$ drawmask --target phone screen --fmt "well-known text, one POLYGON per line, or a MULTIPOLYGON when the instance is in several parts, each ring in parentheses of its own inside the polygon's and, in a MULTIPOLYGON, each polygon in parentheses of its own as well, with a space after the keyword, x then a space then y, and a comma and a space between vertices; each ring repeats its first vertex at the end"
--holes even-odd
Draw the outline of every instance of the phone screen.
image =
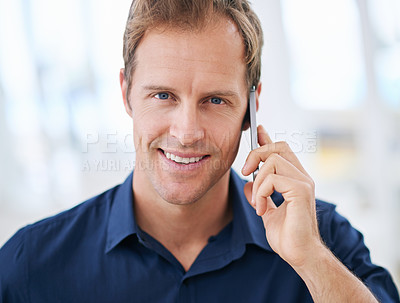
MULTIPOLYGON (((249 100, 250 120, 250 126, 251 146, 251 150, 255 150, 258 146, 257 141, 257 132, 256 111, 256 105, 255 90, 255 86, 253 86, 250 91, 249 100)), ((253 183, 258 173, 258 166, 257 168, 253 173, 253 183)))

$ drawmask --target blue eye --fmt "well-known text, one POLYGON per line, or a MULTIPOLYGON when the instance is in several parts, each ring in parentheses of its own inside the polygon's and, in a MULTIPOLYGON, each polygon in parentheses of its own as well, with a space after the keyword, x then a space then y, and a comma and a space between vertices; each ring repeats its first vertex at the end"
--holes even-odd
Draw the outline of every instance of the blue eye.
POLYGON ((155 95, 155 97, 162 100, 166 100, 170 98, 168 97, 170 97, 168 93, 159 93, 155 95))
POLYGON ((221 104, 223 103, 221 102, 223 102, 221 98, 214 97, 210 99, 210 102, 213 104, 218 104, 216 105, 221 104))

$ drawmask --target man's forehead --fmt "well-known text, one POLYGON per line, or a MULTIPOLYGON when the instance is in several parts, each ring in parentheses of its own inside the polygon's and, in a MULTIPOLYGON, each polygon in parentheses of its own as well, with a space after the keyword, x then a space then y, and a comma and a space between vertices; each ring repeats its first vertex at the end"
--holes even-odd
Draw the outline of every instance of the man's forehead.
POLYGON ((238 77, 242 80, 245 79, 246 71, 246 65, 244 61, 244 46, 243 41, 235 24, 227 19, 224 22, 220 21, 213 26, 209 26, 201 31, 192 31, 160 26, 147 31, 138 47, 136 55, 136 70, 148 73, 153 73, 156 78, 158 72, 179 73, 184 73, 188 75, 191 73, 202 73, 214 78, 228 81, 238 77))
POLYGON ((199 60, 208 61, 219 61, 228 53, 233 56, 237 63, 245 61, 245 48, 243 40, 235 23, 226 17, 207 24, 204 28, 196 29, 184 28, 166 25, 160 25, 151 28, 146 31, 137 49, 137 55, 141 56, 141 49, 145 49, 146 55, 150 55, 157 52, 148 52, 148 47, 152 48, 153 51, 155 47, 159 54, 172 57, 179 56, 183 59, 191 60, 194 54, 199 60))
POLYGON ((183 54, 181 56, 178 54, 169 54, 162 57, 156 55, 148 54, 144 60, 140 60, 140 57, 138 58, 137 69, 144 68, 148 72, 159 70, 165 70, 170 73, 186 71, 184 72, 197 72, 211 75, 231 75, 234 73, 240 72, 240 70, 236 64, 226 64, 226 61, 222 62, 216 58, 199 58, 196 60, 194 60, 188 57, 183 54), (197 61, 200 64, 193 64, 197 61))

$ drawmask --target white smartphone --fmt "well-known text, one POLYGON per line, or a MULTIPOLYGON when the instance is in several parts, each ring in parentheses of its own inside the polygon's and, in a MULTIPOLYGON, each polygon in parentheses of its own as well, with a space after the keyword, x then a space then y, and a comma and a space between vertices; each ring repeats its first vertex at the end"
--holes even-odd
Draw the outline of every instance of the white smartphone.
MULTIPOLYGON (((255 86, 253 86, 250 91, 249 97, 249 101, 250 121, 250 126, 251 146, 251 150, 253 150, 257 148, 258 147, 257 132, 256 111, 256 105, 255 90, 256 90, 255 86)), ((257 169, 252 173, 253 175, 253 183, 258 173, 259 168, 257 166, 257 169)))

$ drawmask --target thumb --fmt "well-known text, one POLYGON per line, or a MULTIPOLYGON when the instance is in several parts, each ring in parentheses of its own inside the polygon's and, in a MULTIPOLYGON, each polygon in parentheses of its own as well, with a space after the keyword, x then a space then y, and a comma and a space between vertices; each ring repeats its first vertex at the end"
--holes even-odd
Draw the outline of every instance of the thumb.
POLYGON ((254 208, 255 206, 251 204, 252 198, 252 192, 253 182, 247 182, 244 186, 244 193, 248 201, 253 207, 254 208))

